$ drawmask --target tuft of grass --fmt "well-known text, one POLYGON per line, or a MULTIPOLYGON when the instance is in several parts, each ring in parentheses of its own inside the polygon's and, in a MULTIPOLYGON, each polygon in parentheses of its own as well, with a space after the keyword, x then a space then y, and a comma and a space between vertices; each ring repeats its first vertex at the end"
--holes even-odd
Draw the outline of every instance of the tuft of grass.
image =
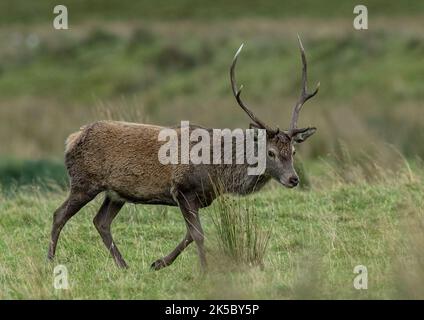
POLYGON ((216 201, 212 211, 212 220, 216 229, 217 238, 219 246, 224 254, 236 263, 264 267, 264 259, 271 234, 271 229, 265 230, 261 226, 258 218, 257 205, 252 201, 248 199, 235 198, 225 195, 221 195, 216 201))

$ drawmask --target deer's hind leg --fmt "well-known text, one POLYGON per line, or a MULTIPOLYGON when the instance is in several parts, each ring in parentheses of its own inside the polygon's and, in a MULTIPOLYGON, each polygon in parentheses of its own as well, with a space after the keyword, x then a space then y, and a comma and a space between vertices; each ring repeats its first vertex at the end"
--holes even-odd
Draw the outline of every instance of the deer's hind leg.
POLYGON ((94 218, 93 222, 101 237, 105 245, 110 252, 114 260, 118 267, 123 268, 127 268, 128 266, 122 256, 119 250, 115 244, 111 232, 111 223, 125 203, 124 201, 112 200, 107 194, 102 205, 97 214, 94 218))
POLYGON ((97 191, 88 193, 80 190, 80 189, 71 188, 70 194, 66 201, 54 212, 53 219, 51 234, 51 238, 49 246, 48 255, 48 259, 51 260, 54 258, 58 239, 61 231, 70 218, 75 215, 78 211, 94 198, 98 193, 97 191))

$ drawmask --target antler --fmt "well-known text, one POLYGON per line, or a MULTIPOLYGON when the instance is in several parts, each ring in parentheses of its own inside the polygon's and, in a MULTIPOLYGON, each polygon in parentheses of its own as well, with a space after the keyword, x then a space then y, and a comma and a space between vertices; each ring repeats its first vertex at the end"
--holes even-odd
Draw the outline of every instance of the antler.
POLYGON ((252 120, 253 122, 263 129, 265 129, 268 131, 275 131, 269 127, 263 122, 254 115, 252 111, 251 111, 245 106, 240 97, 243 86, 241 85, 239 89, 238 89, 235 78, 235 67, 237 62, 238 56, 240 53, 242 49, 244 44, 242 44, 236 53, 233 60, 230 70, 230 76, 232 88, 233 93, 239 105, 247 114, 252 120))
POLYGON ((293 110, 290 126, 289 132, 291 135, 296 132, 298 116, 302 107, 305 102, 316 95, 319 89, 320 83, 318 82, 315 90, 311 93, 307 93, 307 63, 304 48, 300 38, 298 34, 299 47, 300 48, 303 67, 302 70, 302 86, 301 93, 300 97, 295 106, 293 110))

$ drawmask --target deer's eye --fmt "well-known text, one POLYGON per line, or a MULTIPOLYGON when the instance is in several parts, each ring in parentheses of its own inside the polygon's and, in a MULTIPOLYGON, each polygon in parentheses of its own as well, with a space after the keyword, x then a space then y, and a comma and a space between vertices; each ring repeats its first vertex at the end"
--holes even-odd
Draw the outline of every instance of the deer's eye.
POLYGON ((275 153, 271 150, 268 151, 268 156, 271 158, 275 158, 275 153))
POLYGON ((293 157, 296 153, 296 150, 293 150, 293 157))

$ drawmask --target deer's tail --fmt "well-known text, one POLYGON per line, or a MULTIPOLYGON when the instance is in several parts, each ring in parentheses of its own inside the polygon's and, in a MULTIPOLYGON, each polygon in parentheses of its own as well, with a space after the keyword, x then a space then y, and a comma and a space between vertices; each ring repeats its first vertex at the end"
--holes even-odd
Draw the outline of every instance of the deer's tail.
POLYGON ((80 130, 69 135, 65 143, 65 154, 72 150, 75 145, 78 141, 84 129, 84 127, 81 127, 80 130))

